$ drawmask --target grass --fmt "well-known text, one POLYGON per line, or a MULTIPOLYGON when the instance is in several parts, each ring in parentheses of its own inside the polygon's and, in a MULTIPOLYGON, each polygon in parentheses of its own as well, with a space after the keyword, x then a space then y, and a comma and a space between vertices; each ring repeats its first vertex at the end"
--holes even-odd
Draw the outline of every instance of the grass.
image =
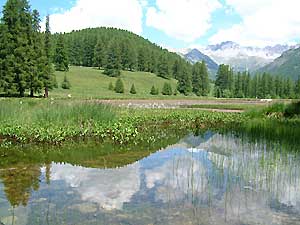
POLYGON ((50 94, 51 97, 58 98, 68 98, 68 94, 72 96, 72 98, 81 99, 89 99, 91 98, 104 99, 145 98, 168 98, 160 94, 159 96, 154 96, 150 95, 150 90, 153 85, 161 91, 165 82, 169 82, 171 85, 174 91, 177 85, 177 81, 174 79, 167 80, 159 77, 154 74, 145 72, 136 72, 122 71, 121 78, 125 86, 125 94, 118 94, 108 89, 110 82, 112 82, 114 86, 117 78, 109 77, 103 74, 103 71, 95 68, 77 67, 72 66, 66 74, 72 86, 70 90, 65 90, 61 88, 61 84, 63 81, 65 74, 64 72, 56 72, 57 81, 60 88, 53 90, 50 94), (131 87, 134 83, 137 93, 138 94, 134 95, 129 93, 131 87))
POLYGON ((109 140, 119 144, 146 142, 154 142, 165 136, 164 131, 172 128, 189 130, 190 129, 198 129, 208 127, 217 127, 220 125, 239 122, 243 119, 243 115, 237 115, 222 113, 212 113, 187 109, 167 110, 162 109, 154 110, 150 110, 142 109, 138 110, 125 108, 116 110, 110 107, 80 100, 63 100, 27 99, 15 100, 0 100, 0 144, 5 145, 12 143, 60 143, 71 139, 93 137, 103 140, 109 140))

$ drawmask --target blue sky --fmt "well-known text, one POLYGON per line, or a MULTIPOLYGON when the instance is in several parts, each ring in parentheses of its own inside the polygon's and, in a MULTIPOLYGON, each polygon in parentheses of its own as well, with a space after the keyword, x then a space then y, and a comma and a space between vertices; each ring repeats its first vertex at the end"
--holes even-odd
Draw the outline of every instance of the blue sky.
MULTIPOLYGON (((129 30, 142 36, 164 47, 176 49, 191 47, 199 47, 224 41, 234 41, 242 45, 253 46, 262 46, 280 44, 292 44, 299 42, 300 32, 300 18, 298 15, 298 11, 300 4, 298 0, 186 0, 47 0, 30 0, 31 7, 39 10, 42 18, 50 13, 50 21, 53 32, 68 32, 74 29, 80 29, 88 27, 110 26, 129 30)), ((7 0, 0 0, 0 5, 3 6, 7 0)))

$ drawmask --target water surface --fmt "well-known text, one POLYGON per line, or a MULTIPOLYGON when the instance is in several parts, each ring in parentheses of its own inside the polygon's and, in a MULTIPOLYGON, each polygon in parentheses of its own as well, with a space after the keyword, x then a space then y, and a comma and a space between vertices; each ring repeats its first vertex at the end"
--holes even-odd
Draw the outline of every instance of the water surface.
POLYGON ((25 224, 29 225, 42 224, 103 224, 107 225, 128 224, 138 225, 161 224, 165 225, 204 224, 300 224, 300 154, 277 143, 263 141, 249 141, 245 137, 239 138, 229 134, 227 135, 209 132, 199 136, 189 135, 177 141, 178 143, 152 153, 148 151, 126 152, 125 156, 119 153, 104 157, 98 155, 95 149, 86 149, 77 156, 75 151, 67 152, 62 151, 55 156, 48 156, 41 160, 34 160, 37 155, 29 159, 24 156, 23 160, 7 161, 0 170, 0 224, 25 224))

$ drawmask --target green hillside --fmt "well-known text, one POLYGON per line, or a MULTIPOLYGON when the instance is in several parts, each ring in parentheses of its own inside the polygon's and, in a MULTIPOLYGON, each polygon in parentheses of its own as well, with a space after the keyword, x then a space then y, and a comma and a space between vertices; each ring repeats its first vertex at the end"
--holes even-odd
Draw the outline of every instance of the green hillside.
MULTIPOLYGON (((99 70, 95 68, 79 67, 71 66, 69 72, 56 72, 57 81, 60 88, 55 89, 50 93, 50 97, 59 98, 68 98, 68 95, 70 95, 74 98, 80 98, 84 99, 93 98, 156 98, 163 98, 162 94, 159 94, 159 96, 154 96, 150 95, 150 90, 153 85, 159 89, 160 93, 165 82, 169 82, 174 91, 178 82, 174 79, 166 79, 159 77, 152 73, 144 72, 136 72, 122 71, 120 77, 124 83, 125 87, 125 94, 118 94, 108 89, 110 82, 115 83, 118 78, 111 77, 104 75, 102 70, 99 70), (67 77, 71 84, 71 89, 65 90, 61 88, 61 84, 63 81, 65 73, 67 77), (134 84, 137 91, 137 95, 133 95, 129 93, 132 84, 134 84)), ((172 98, 166 96, 164 98, 172 98)))
POLYGON ((278 75, 282 75, 286 77, 292 78, 293 80, 297 80, 300 75, 300 48, 296 48, 298 49, 293 49, 288 51, 284 53, 278 58, 275 61, 260 69, 259 72, 266 72, 278 75))

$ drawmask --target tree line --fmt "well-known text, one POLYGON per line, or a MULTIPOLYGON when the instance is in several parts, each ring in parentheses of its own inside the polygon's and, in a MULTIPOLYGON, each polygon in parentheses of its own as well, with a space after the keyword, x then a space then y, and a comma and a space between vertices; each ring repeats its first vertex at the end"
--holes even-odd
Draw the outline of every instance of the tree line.
POLYGON ((220 65, 216 77, 214 93, 215 97, 222 98, 258 98, 262 99, 281 98, 300 98, 300 75, 296 82, 289 78, 285 78, 282 76, 276 76, 266 73, 258 74, 251 76, 249 72, 241 72, 235 73, 231 67, 227 65, 220 65))

